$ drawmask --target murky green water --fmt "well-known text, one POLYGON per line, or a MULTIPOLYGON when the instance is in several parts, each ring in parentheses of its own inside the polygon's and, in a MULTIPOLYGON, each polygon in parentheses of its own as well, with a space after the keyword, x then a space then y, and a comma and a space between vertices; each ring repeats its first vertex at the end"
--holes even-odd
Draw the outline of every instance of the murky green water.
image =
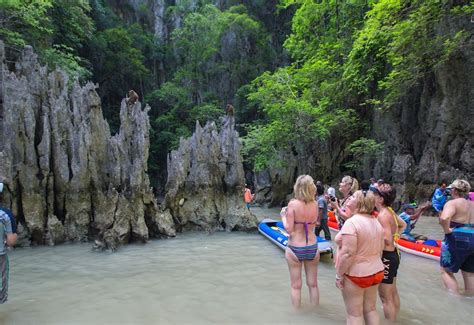
MULTIPOLYGON (((8 303, 0 307, 0 324, 202 324, 206 323, 273 324, 340 324, 345 322, 345 311, 341 294, 334 284, 334 272, 332 261, 325 256, 320 264, 319 281, 321 296, 321 305, 317 310, 306 307, 299 313, 293 312, 290 304, 289 277, 283 252, 259 234, 231 233, 217 233, 210 235, 202 233, 187 233, 170 240, 157 240, 145 245, 132 245, 122 248, 118 253, 92 252, 90 244, 80 244, 20 249, 10 252, 11 270, 10 299, 8 303)), ((419 257, 403 254, 398 280, 401 302, 400 324, 470 324, 474 317, 474 299, 450 297, 442 287, 437 262, 419 257)), ((421 220, 417 230, 439 237, 440 233, 434 219, 421 220)), ((277 210, 255 210, 261 218, 265 215, 275 216, 277 210)), ((308 305, 308 295, 305 289, 302 303, 308 305)), ((384 316, 378 303, 379 315, 384 316)))

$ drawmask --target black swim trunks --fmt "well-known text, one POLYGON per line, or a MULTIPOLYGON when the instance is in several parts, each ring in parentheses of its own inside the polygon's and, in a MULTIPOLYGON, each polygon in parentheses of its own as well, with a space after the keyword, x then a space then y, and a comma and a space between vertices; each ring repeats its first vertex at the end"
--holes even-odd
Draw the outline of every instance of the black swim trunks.
POLYGON ((387 284, 393 284, 393 280, 397 275, 398 268, 400 263, 400 258, 397 250, 391 251, 385 251, 384 249, 382 256, 382 261, 384 265, 384 277, 382 281, 382 283, 387 284))

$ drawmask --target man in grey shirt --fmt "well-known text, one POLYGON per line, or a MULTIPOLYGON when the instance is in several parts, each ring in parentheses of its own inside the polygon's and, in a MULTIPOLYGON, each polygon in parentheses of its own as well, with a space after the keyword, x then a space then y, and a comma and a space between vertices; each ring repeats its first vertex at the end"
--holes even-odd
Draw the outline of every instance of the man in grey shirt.
MULTIPOLYGON (((8 296, 8 290, 9 268, 9 262, 7 252, 7 246, 13 246, 17 240, 17 236, 12 230, 12 220, 9 214, 4 210, 0 208, 0 261, 1 279, 0 304, 6 303, 8 296)), ((0 201, 2 201, 2 195, 4 184, 0 182, 0 201)))
POLYGON ((320 222, 320 226, 316 228, 315 233, 318 237, 322 229, 324 231, 324 235, 326 240, 331 240, 331 236, 330 231, 328 227, 328 215, 327 213, 328 209, 328 205, 326 200, 324 196, 324 190, 323 185, 320 184, 316 185, 317 192, 318 198, 317 196, 317 201, 319 209, 320 222))

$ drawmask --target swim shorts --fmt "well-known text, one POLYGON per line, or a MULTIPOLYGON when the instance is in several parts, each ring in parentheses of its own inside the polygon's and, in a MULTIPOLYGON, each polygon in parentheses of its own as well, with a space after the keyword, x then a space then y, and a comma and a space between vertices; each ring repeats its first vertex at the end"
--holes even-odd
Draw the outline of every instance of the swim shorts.
POLYGON ((440 263, 441 267, 445 268, 448 272, 457 273, 460 269, 464 271, 474 273, 474 228, 461 227, 463 228, 455 228, 452 233, 446 234, 442 243, 440 263))
POLYGON ((379 284, 383 280, 384 276, 384 273, 385 272, 381 271, 377 273, 372 275, 361 277, 351 276, 346 274, 345 276, 353 282, 353 283, 362 288, 366 288, 379 284))
POLYGON ((398 268, 400 263, 400 258, 397 250, 392 251, 385 251, 384 249, 382 256, 382 261, 384 265, 384 277, 382 281, 383 284, 393 284, 393 280, 397 275, 398 268))

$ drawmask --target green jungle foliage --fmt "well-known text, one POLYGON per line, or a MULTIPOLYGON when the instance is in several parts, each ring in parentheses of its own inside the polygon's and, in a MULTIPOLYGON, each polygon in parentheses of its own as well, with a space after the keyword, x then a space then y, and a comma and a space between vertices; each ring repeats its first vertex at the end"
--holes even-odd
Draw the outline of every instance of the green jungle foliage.
POLYGON ((356 0, 349 1, 327 0, 281 0, 282 7, 294 6, 298 7, 292 21, 292 32, 284 44, 294 62, 271 73, 266 73, 255 79, 247 89, 246 94, 249 103, 265 113, 265 118, 247 126, 248 133, 244 138, 246 158, 252 161, 256 169, 262 169, 275 164, 280 150, 309 150, 312 144, 336 139, 342 146, 343 165, 341 170, 333 170, 334 173, 359 170, 364 160, 369 160, 382 150, 383 145, 370 138, 370 118, 374 109, 386 109, 395 106, 405 93, 438 65, 446 61, 463 43, 471 35, 462 29, 453 34, 440 31, 448 17, 453 18, 461 14, 467 21, 472 13, 471 1, 425 0, 382 0, 378 1, 356 0))
POLYGON ((470 18, 473 13, 472 2, 467 0, 277 0, 225 1, 226 7, 216 7, 211 0, 167 1, 164 22, 168 33, 159 40, 154 33, 153 12, 144 4, 134 9, 132 1, 94 0, 0 0, 0 37, 5 41, 9 55, 14 58, 25 44, 32 45, 42 61, 52 68, 58 66, 82 81, 90 79, 98 83, 104 114, 115 133, 118 127, 120 102, 130 88, 138 91, 141 101, 150 104, 151 136, 149 169, 154 186, 165 174, 167 153, 178 145, 180 137, 189 136, 193 131, 197 119, 202 124, 210 120, 218 121, 227 103, 234 104, 240 132, 243 136, 245 160, 250 168, 261 169, 285 164, 280 159, 282 152, 303 153, 328 142, 337 143, 332 154, 340 157, 342 170, 331 170, 334 174, 357 170, 381 152, 383 145, 370 138, 370 122, 374 109, 394 109, 405 93, 439 65, 450 58, 470 35, 463 29, 450 33, 444 27, 449 19, 460 17, 470 18))

